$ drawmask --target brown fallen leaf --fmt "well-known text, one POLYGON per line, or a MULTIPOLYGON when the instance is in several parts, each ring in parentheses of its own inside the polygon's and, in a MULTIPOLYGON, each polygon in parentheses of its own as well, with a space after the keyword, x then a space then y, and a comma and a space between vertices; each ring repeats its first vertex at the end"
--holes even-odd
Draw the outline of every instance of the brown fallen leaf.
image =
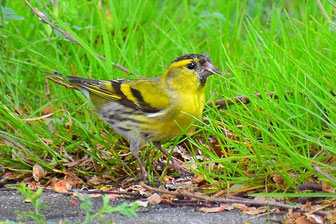
POLYGON ((238 209, 242 211, 248 210, 249 208, 249 207, 243 204, 234 203, 233 206, 234 209, 238 209))
POLYGON ((95 193, 93 194, 89 194, 89 197, 92 198, 97 198, 102 196, 103 195, 99 193, 95 193))
POLYGON ((303 215, 298 218, 294 220, 295 221, 291 223, 295 224, 314 224, 314 222, 312 222, 303 215))
POLYGON ((196 184, 197 184, 198 187, 205 185, 207 182, 204 177, 203 179, 201 176, 195 175, 193 179, 191 181, 196 184))
POLYGON ((33 167, 33 176, 34 180, 38 182, 41 178, 45 176, 45 172, 43 168, 39 164, 35 164, 33 167))
POLYGON ((104 186, 98 189, 105 192, 108 191, 118 191, 118 189, 112 186, 104 186))
POLYGON ((275 174, 273 177, 273 181, 275 182, 276 186, 278 186, 279 187, 284 185, 285 183, 283 179, 279 174, 275 174))
POLYGON ((250 207, 249 209, 242 211, 244 214, 253 215, 262 214, 260 213, 264 213, 268 210, 266 208, 262 207, 261 207, 257 209, 254 207, 250 207))
POLYGON ((305 214, 308 220, 310 220, 312 223, 323 224, 324 222, 323 218, 317 215, 313 214, 305 214))
POLYGON ((151 194, 151 192, 139 185, 134 185, 132 186, 131 186, 125 189, 126 192, 137 192, 141 195, 147 197, 149 197, 151 194))
POLYGON ((210 207, 212 208, 204 207, 200 208, 199 211, 207 213, 214 213, 221 212, 226 210, 226 207, 222 206, 218 207, 210 207))
POLYGON ((65 178, 67 183, 69 184, 70 188, 70 189, 75 188, 76 188, 80 187, 83 183, 84 182, 73 173, 64 169, 63 173, 67 176, 65 178))
POLYGON ((67 193, 69 189, 70 190, 71 189, 71 185, 65 180, 67 179, 62 179, 64 180, 61 180, 55 183, 53 187, 53 189, 55 192, 62 193, 67 193))
POLYGON ((90 185, 88 186, 95 186, 99 185, 104 184, 108 181, 107 180, 103 178, 95 176, 94 176, 88 180, 87 183, 88 184, 90 185))
POLYGON ((209 138, 208 140, 211 147, 215 153, 216 155, 221 156, 223 155, 225 151, 222 148, 220 143, 219 142, 218 138, 214 135, 210 137, 209 138))
POLYGON ((27 188, 33 190, 38 190, 36 189, 40 188, 40 186, 37 182, 33 181, 32 182, 28 184, 27 188))
POLYGON ((26 199, 21 202, 25 203, 31 203, 32 202, 31 199, 26 199))
POLYGON ((289 224, 313 224, 310 220, 306 219, 308 218, 300 212, 294 212, 291 208, 286 215, 284 217, 284 223, 289 224))
POLYGON ((335 189, 333 187, 326 183, 322 183, 322 188, 323 192, 331 193, 335 193, 335 189))
POLYGON ((44 115, 52 113, 52 108, 49 104, 48 106, 45 107, 41 109, 43 110, 41 110, 42 114, 44 114, 44 115))
POLYGON ((161 200, 167 202, 172 202, 175 198, 176 200, 176 196, 167 194, 162 194, 161 196, 161 200))
POLYGON ((147 200, 149 203, 150 204, 159 204, 161 202, 161 198, 160 195, 159 195, 156 193, 152 194, 149 198, 148 196, 147 200))

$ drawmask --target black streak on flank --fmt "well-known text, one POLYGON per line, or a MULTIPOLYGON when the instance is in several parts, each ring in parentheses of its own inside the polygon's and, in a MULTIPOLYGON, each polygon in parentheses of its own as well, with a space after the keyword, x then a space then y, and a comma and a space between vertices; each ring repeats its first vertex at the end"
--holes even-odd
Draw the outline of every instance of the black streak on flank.
POLYGON ((143 96, 142 95, 140 91, 136 89, 131 87, 130 90, 131 88, 132 95, 136 98, 138 98, 136 99, 140 102, 144 102, 143 96))
POLYGON ((122 127, 117 126, 116 129, 124 132, 129 132, 132 130, 130 129, 129 129, 122 127))

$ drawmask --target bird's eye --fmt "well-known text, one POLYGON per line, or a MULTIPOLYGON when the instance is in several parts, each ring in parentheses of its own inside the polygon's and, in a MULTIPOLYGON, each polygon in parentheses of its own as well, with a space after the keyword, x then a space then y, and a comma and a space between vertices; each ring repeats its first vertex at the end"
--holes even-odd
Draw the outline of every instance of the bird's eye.
POLYGON ((187 68, 191 70, 195 68, 196 67, 196 63, 194 61, 190 62, 188 65, 187 63, 187 68))

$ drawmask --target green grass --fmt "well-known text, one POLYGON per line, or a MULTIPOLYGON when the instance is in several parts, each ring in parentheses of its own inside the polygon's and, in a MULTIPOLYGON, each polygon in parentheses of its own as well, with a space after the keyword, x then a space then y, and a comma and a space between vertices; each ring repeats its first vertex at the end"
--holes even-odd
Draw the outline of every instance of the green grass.
MULTIPOLYGON (((168 142, 164 145, 170 149, 177 144, 187 145, 193 155, 199 148, 207 161, 197 161, 195 172, 204 177, 213 187, 213 191, 225 189, 234 184, 243 184, 248 187, 263 186, 260 191, 294 193, 300 184, 307 182, 325 182, 336 188, 335 184, 313 170, 312 165, 317 164, 332 176, 336 176, 336 129, 335 96, 330 92, 336 85, 336 33, 335 24, 329 24, 322 15, 315 1, 225 1, 182 1, 178 3, 171 1, 127 1, 117 4, 113 1, 60 1, 57 7, 50 6, 49 1, 40 2, 31 0, 31 4, 44 12, 53 23, 75 36, 83 47, 74 44, 37 19, 23 2, 7 1, 2 11, 0 33, 0 133, 5 134, 30 150, 32 154, 10 144, 0 144, 0 165, 7 170, 14 169, 18 172, 31 171, 34 164, 39 163, 52 175, 52 170, 62 170, 70 158, 77 159, 86 154, 100 166, 89 165, 76 167, 73 171, 85 180, 96 174, 103 174, 122 178, 136 173, 136 163, 132 157, 123 155, 128 151, 127 143, 114 133, 93 112, 93 108, 82 94, 51 83, 51 102, 46 101, 45 92, 44 71, 58 71, 67 75, 74 75, 73 69, 81 77, 100 79, 137 78, 139 75, 129 75, 113 67, 110 62, 118 63, 144 77, 152 77, 160 75, 174 58, 186 53, 205 53, 213 59, 214 64, 227 75, 210 77, 206 91, 208 101, 242 95, 247 96, 252 102, 246 105, 235 104, 225 109, 219 109, 213 106, 206 107, 203 120, 198 124, 198 132, 193 136, 181 137, 168 142), (36 121, 25 122, 21 119, 42 116, 42 109, 50 105, 55 113, 53 117, 36 121), (275 174, 280 175, 285 184, 277 185, 273 179, 275 174), (275 91, 280 98, 274 100, 263 93, 275 91), (93 52, 104 55, 107 61, 100 60, 93 52), (234 138, 229 138, 225 130, 233 131, 234 138), (262 99, 255 97, 255 91, 264 94, 262 99), (214 152, 217 147, 224 152, 222 156, 214 152)), ((148 146, 141 155, 149 167, 159 157, 160 153, 148 146)), ((332 5, 327 1, 321 1, 332 19, 332 5)), ((154 169, 151 175, 158 176, 154 169)))

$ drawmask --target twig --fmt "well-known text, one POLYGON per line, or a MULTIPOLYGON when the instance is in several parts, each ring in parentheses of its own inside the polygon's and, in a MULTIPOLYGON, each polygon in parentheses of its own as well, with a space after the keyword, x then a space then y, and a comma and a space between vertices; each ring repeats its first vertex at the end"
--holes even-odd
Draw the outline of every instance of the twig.
POLYGON ((70 85, 60 81, 52 78, 48 76, 47 75, 45 79, 46 89, 46 95, 47 101, 50 101, 50 95, 49 80, 54 82, 65 87, 69 89, 76 89, 76 87, 70 85))
POLYGON ((61 109, 59 110, 58 110, 54 112, 52 112, 42 116, 31 118, 25 118, 21 120, 27 122, 33 121, 42 120, 52 116, 56 113, 63 111, 66 111, 61 109))
POLYGON ((332 21, 328 15, 323 5, 320 0, 316 0, 316 2, 322 13, 325 18, 328 22, 329 23, 332 25, 333 25, 332 21))
POLYGON ((168 194, 181 197, 188 197, 198 199, 204 201, 219 203, 237 203, 249 205, 267 206, 280 208, 285 209, 294 209, 297 207, 286 204, 277 202, 272 202, 268 201, 264 202, 245 199, 239 199, 219 198, 215 198, 207 196, 197 195, 186 191, 180 192, 172 192, 162 189, 154 188, 147 185, 142 182, 141 181, 140 185, 148 190, 154 191, 159 193, 168 194))
POLYGON ((313 167, 314 171, 320 174, 326 178, 331 181, 335 184, 336 184, 336 180, 335 178, 331 176, 320 168, 320 166, 316 165, 314 166, 313 167))
POLYGON ((52 116, 53 115, 55 114, 53 112, 42 116, 31 118, 27 118, 21 120, 27 122, 41 120, 52 116))
MULTIPOLYGON (((65 35, 66 38, 78 45, 82 47, 80 43, 76 40, 77 39, 70 34, 70 33, 59 28, 52 23, 50 21, 43 17, 43 14, 36 9, 30 4, 28 0, 24 0, 25 2, 33 12, 35 14, 45 23, 53 28, 64 35, 65 35)), ((112 66, 113 66, 127 73, 134 74, 133 72, 122 66, 116 63, 112 62, 111 61, 112 66)), ((95 53, 99 58, 105 61, 106 61, 106 58, 103 56, 97 53, 95 53)))
POLYGON ((319 208, 314 209, 311 211, 306 214, 311 214, 316 213, 321 210, 331 206, 334 206, 332 205, 334 204, 331 203, 327 204, 323 206, 317 207, 319 208))

